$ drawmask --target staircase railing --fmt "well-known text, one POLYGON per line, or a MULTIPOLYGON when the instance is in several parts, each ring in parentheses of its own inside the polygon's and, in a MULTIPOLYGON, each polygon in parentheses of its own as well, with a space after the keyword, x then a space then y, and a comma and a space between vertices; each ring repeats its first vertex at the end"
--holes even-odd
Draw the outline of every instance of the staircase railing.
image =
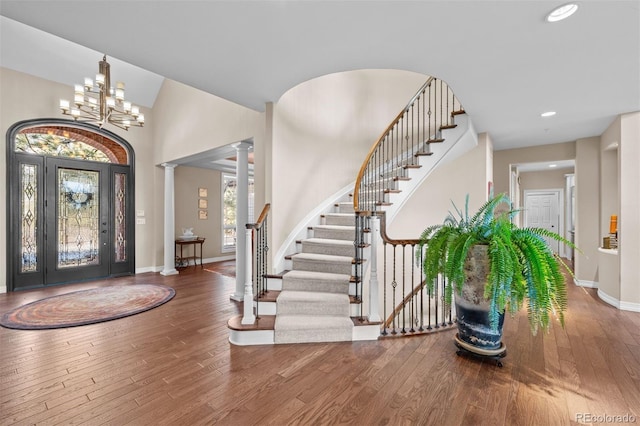
POLYGON ((388 204, 387 195, 398 191, 397 182, 408 179, 407 171, 412 168, 420 168, 418 157, 432 155, 430 144, 443 142, 441 130, 456 127, 452 120, 455 115, 464 113, 464 109, 447 84, 441 80, 431 76, 410 101, 385 130, 370 150, 362 165, 356 180, 353 196, 354 211, 375 211, 388 204))
MULTIPOLYGON (((391 204, 390 195, 402 192, 398 182, 410 180, 409 171, 421 167, 419 157, 432 155, 431 144, 444 142, 442 130, 455 128, 454 117, 465 112, 460 102, 446 83, 431 76, 385 130, 369 151, 357 176, 353 196, 353 204, 356 216, 355 256, 356 260, 355 281, 361 285, 364 277, 364 250, 368 245, 365 236, 370 233, 372 242, 376 242, 377 217, 381 218, 380 233, 384 244, 383 276, 383 321, 382 334, 413 333, 433 330, 452 323, 451 308, 444 306, 442 295, 443 282, 435 283, 433 292, 429 292, 424 283, 420 266, 415 260, 415 253, 418 240, 392 240, 386 234, 386 223, 383 209, 391 204)), ((375 284, 375 289, 370 288, 370 311, 374 312, 373 317, 378 319, 377 280, 372 270, 370 286, 375 284)), ((375 244, 371 244, 372 260, 377 256, 375 244)), ((372 263, 372 268, 377 268, 377 261, 372 263)))
POLYGON ((268 253, 269 249, 268 244, 268 215, 270 211, 270 204, 266 204, 261 212, 259 217, 255 223, 246 224, 246 246, 251 248, 251 256, 247 256, 245 267, 246 273, 246 278, 244 298, 244 306, 242 324, 253 324, 256 318, 259 318, 259 299, 267 293, 268 253), (255 296, 255 313, 253 308, 254 294, 255 296))
POLYGON ((387 235, 386 216, 384 212, 377 212, 376 217, 380 219, 380 233, 383 244, 383 316, 384 320, 381 330, 381 335, 406 335, 429 332, 453 325, 453 315, 451 307, 445 303, 444 294, 445 280, 441 277, 437 278, 431 290, 426 284, 422 268, 422 252, 419 247, 420 239, 392 239, 387 235))

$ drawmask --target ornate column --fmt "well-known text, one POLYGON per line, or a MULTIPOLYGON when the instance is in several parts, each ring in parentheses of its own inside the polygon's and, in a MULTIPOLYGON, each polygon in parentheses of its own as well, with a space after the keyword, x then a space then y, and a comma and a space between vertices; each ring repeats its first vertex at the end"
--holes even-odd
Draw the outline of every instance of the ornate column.
MULTIPOLYGON (((248 256, 244 265, 246 280, 244 288, 243 317, 241 323, 246 325, 250 324, 254 324, 256 318, 254 313, 253 304, 252 262, 251 256, 248 256)), ((252 241, 252 229, 245 229, 245 241, 246 247, 251 247, 252 241)), ((243 266, 237 263, 236 265, 236 269, 243 266)))
MULTIPOLYGON (((236 285, 235 292, 229 297, 233 300, 240 301, 244 301, 245 284, 247 279, 245 267, 246 263, 251 255, 251 246, 246 241, 244 237, 248 220, 248 186, 249 180, 248 153, 253 144, 248 142, 244 141, 235 145, 237 151, 236 174, 237 183, 236 202, 236 285)), ((248 277, 249 281, 252 278, 248 277)))
POLYGON ((179 273, 175 268, 175 212, 174 189, 174 170, 177 164, 163 163, 162 165, 165 170, 164 199, 164 265, 160 275, 174 275, 179 273))
POLYGON ((370 219, 370 231, 371 238, 370 253, 371 261, 369 302, 370 310, 368 318, 370 322, 377 322, 382 321, 379 311, 379 287, 377 266, 378 244, 377 244, 379 232, 379 224, 380 220, 378 216, 372 216, 370 219))

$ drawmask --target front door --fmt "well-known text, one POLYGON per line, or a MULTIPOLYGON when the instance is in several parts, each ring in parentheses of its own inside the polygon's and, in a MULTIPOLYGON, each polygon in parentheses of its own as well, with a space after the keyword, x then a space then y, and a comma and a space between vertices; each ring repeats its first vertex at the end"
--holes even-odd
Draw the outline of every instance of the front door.
POLYGON ((19 290, 125 274, 135 273, 134 244, 134 187, 132 166, 125 161, 134 157, 118 144, 102 141, 106 146, 104 156, 96 154, 98 144, 88 145, 64 136, 68 131, 91 142, 87 135, 93 135, 78 127, 45 127, 46 131, 39 131, 35 126, 23 132, 12 131, 9 142, 7 224, 7 271, 9 291, 19 290))
POLYGON ((47 158, 45 185, 46 189, 44 206, 47 210, 45 228, 45 284, 59 283, 82 279, 104 277, 109 274, 109 253, 108 248, 111 225, 109 215, 109 164, 93 163, 67 159, 47 158))

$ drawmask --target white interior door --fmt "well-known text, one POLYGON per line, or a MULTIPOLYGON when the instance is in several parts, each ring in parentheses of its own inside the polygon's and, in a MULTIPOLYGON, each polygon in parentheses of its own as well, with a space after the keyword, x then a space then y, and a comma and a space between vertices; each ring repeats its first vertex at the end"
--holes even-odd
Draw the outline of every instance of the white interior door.
MULTIPOLYGON (((525 191, 525 226, 541 228, 563 235, 562 232, 560 219, 561 215, 559 210, 561 206, 560 199, 560 190, 554 190, 550 191, 525 191)), ((555 239, 545 238, 548 244, 553 251, 562 255, 559 242, 555 239)))

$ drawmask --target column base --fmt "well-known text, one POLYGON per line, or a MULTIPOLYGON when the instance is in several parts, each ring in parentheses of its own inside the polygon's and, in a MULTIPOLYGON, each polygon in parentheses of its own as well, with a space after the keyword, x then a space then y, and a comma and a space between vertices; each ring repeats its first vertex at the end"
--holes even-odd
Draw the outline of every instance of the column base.
POLYGON ((236 301, 240 302, 244 301, 244 294, 240 294, 234 293, 230 295, 230 299, 236 301))
POLYGON ((175 269, 172 269, 170 270, 164 270, 160 272, 161 275, 165 276, 176 275, 180 273, 175 269))

